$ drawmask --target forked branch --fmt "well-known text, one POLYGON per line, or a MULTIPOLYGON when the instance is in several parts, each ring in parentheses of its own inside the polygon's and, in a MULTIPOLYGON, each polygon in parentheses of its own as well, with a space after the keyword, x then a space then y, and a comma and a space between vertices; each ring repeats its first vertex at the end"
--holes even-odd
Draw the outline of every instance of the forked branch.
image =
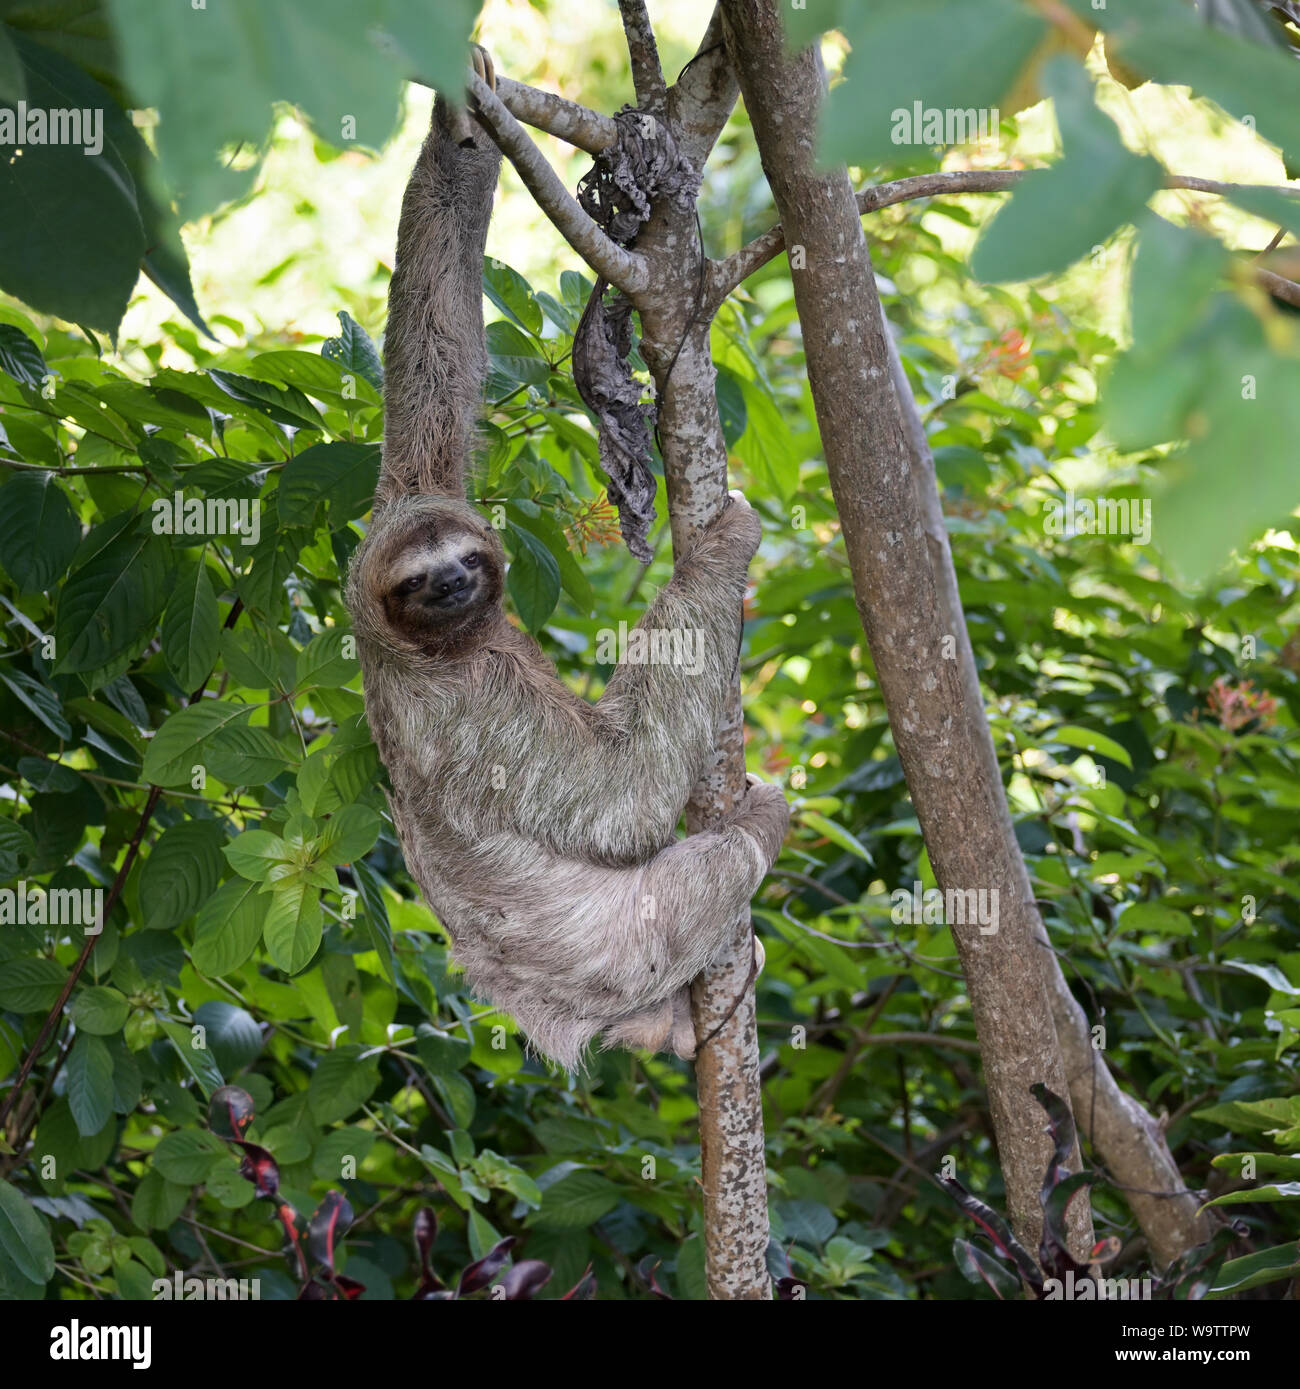
POLYGON ((511 162, 536 202, 574 250, 596 273, 624 292, 634 294, 645 287, 648 272, 643 258, 616 245, 596 224, 569 193, 527 132, 477 73, 471 77, 468 88, 476 102, 477 114, 506 158, 511 162))
POLYGON ((619 0, 619 8, 627 44, 638 107, 662 118, 666 108, 667 93, 656 41, 644 0, 619 0))

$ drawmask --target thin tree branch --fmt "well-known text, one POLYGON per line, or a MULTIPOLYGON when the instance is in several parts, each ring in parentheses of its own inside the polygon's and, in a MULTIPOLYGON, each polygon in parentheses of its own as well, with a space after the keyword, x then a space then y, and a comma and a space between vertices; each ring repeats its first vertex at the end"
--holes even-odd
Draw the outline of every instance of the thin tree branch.
POLYGON ((611 118, 556 94, 523 84, 499 75, 496 80, 496 94, 507 110, 523 123, 552 135, 594 156, 614 143, 617 138, 617 126, 611 118))
POLYGON ((518 121, 477 74, 472 75, 469 88, 477 104, 477 114, 499 148, 510 161, 539 206, 573 248, 596 273, 626 293, 634 294, 645 288, 649 274, 643 258, 616 245, 586 213, 564 187, 559 178, 518 121))
POLYGON ((618 0, 620 13, 628 48, 638 108, 661 117, 666 109, 667 90, 654 34, 644 0, 618 0))
MULTIPOLYGON (((891 181, 857 191, 855 197, 860 213, 865 215, 902 202, 935 196, 977 193, 998 193, 1007 191, 1033 170, 972 170, 968 171, 942 171, 891 181)), ((715 308, 734 288, 785 249, 783 227, 778 223, 725 259, 714 263, 711 273, 711 304, 715 308)), ((1244 185, 1171 174, 1165 179, 1164 188, 1201 192, 1227 196, 1240 192, 1264 192, 1300 198, 1300 187, 1288 185, 1244 185)))
POLYGON ((1255 277, 1259 284, 1274 297, 1295 307, 1300 308, 1300 285, 1264 268, 1256 268, 1255 277))
POLYGON ((702 169, 738 98, 738 87, 725 46, 720 12, 716 7, 695 55, 680 73, 667 98, 667 115, 680 151, 698 171, 702 169))

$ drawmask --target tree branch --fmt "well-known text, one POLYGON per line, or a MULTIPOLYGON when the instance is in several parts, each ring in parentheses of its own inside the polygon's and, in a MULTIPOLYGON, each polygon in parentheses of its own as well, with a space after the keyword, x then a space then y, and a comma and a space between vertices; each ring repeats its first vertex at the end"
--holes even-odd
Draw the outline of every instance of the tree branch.
POLYGON ((1300 308, 1300 284, 1285 278, 1272 271, 1261 267, 1255 269, 1255 277, 1259 284, 1274 297, 1295 307, 1300 308))
POLYGON ((725 47, 720 12, 716 7, 695 55, 682 71, 667 96, 667 113, 680 153, 690 160, 697 171, 702 169, 738 98, 738 85, 725 47))
MULTIPOLYGON (((977 193, 998 193, 1007 191, 1033 170, 972 170, 968 171, 941 171, 887 182, 857 191, 855 197, 859 212, 865 215, 902 202, 935 196, 977 193)), ((710 273, 712 306, 716 307, 732 290, 785 249, 783 226, 778 223, 725 259, 715 262, 710 273)), ((1229 197, 1238 192, 1266 192, 1300 198, 1300 187, 1285 185, 1247 185, 1221 182, 1188 176, 1170 175, 1165 179, 1164 188, 1210 193, 1229 197)))
POLYGON ((618 0, 620 13, 628 48, 638 108, 661 117, 665 113, 667 92, 655 38, 644 0, 618 0))
POLYGON ((626 293, 633 294, 645 287, 648 272, 643 258, 616 245, 594 222, 566 189, 528 134, 493 91, 475 74, 468 85, 477 105, 477 115, 504 155, 508 158, 540 207, 576 252, 596 273, 626 293))
POLYGON ((521 122, 550 134, 594 156, 614 143, 618 136, 614 120, 557 94, 538 89, 499 75, 496 80, 496 94, 507 110, 521 122))

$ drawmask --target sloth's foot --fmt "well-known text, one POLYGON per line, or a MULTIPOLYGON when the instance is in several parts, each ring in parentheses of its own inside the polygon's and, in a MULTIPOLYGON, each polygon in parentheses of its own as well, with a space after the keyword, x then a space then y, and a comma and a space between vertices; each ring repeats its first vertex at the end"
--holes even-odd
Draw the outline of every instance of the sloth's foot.
POLYGON ((474 73, 483 80, 490 89, 495 91, 496 87, 495 74, 493 61, 488 50, 479 44, 471 44, 471 63, 474 73))

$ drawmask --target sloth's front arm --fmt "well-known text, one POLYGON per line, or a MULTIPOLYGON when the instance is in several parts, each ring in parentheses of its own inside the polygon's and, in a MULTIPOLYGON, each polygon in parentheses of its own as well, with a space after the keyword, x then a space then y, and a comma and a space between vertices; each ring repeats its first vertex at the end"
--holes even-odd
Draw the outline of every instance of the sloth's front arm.
POLYGON ((605 692, 587 718, 565 720, 562 708, 537 707, 531 739, 504 730, 496 745, 502 768, 495 814, 558 853, 621 863, 643 862, 671 840, 686 801, 711 757, 738 655, 742 604, 749 564, 761 534, 758 518, 742 497, 733 500, 678 563, 674 575, 643 616, 605 692), (553 753, 538 764, 534 738, 553 753))

